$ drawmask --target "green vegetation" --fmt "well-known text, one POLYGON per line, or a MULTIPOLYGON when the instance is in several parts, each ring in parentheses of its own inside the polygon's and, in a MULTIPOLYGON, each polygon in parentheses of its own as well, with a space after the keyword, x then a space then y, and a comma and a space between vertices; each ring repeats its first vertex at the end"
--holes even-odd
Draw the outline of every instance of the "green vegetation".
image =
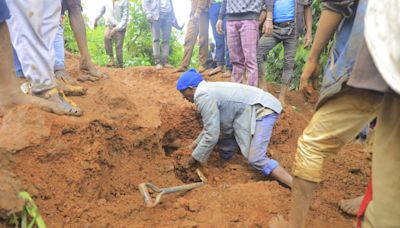
MULTIPOLYGON (((141 7, 141 0, 130 0, 131 4, 130 15, 131 13, 131 19, 127 29, 124 46, 124 60, 126 66, 148 66, 153 65, 154 60, 152 54, 152 42, 150 28, 145 16, 141 7)), ((108 58, 105 52, 103 38, 105 29, 100 20, 100 26, 95 30, 87 28, 88 41, 89 45, 89 50, 93 60, 97 64, 104 66, 108 62, 108 58)), ((266 64, 267 80, 280 83, 283 67, 283 58, 284 54, 282 45, 280 44, 269 53, 266 64)), ((299 85, 299 80, 302 70, 310 52, 309 48, 305 48, 303 42, 303 37, 300 38, 295 59, 294 77, 291 83, 291 89, 297 89, 299 85)), ((171 41, 171 51, 169 59, 170 65, 179 66, 183 55, 183 45, 177 40, 183 36, 183 32, 173 29, 171 41)), ((64 24, 65 48, 72 53, 78 53, 78 49, 72 32, 67 17, 64 24)), ((313 9, 313 34, 315 34, 317 23, 321 12, 320 7, 320 0, 315 0, 312 5, 313 9)), ((197 44, 193 54, 192 63, 192 67, 198 67, 198 48, 197 44)), ((326 50, 321 60, 323 66, 326 61, 328 50, 326 50)))
POLYGON ((10 222, 10 224, 16 225, 14 226, 16 227, 29 228, 35 227, 35 225, 39 228, 46 228, 46 225, 44 221, 39 212, 38 208, 29 194, 29 193, 25 192, 21 192, 17 195, 26 202, 25 203, 24 209, 20 218, 16 215, 13 216, 10 222))
MULTIPOLYGON (((124 44, 124 58, 125 66, 148 66, 153 65, 154 61, 152 54, 152 41, 150 27, 149 23, 148 23, 141 7, 141 0, 130 0, 131 4, 130 13, 131 18, 127 28, 124 44)), ((102 66, 106 65, 108 61, 108 57, 105 52, 104 45, 104 31, 105 29, 103 20, 100 20, 99 26, 94 30, 87 27, 87 32, 89 51, 94 62, 95 63, 102 66)), ((183 53, 182 45, 178 42, 178 38, 183 35, 182 32, 173 28, 171 36, 171 51, 169 59, 170 65, 179 66, 183 53)), ((79 51, 69 23, 68 17, 65 17, 64 28, 65 48, 72 53, 79 53, 79 51)))

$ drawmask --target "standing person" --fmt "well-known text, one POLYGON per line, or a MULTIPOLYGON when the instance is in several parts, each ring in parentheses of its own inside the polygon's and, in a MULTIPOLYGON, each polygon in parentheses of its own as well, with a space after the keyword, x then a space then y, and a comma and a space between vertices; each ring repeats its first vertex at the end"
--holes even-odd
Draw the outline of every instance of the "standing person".
POLYGON ((310 46, 312 39, 312 10, 311 8, 312 0, 301 1, 297 0, 268 0, 266 7, 266 18, 263 27, 264 35, 259 39, 257 50, 258 76, 263 80, 265 76, 264 56, 278 44, 282 42, 284 49, 284 60, 281 91, 279 97, 280 102, 285 106, 285 95, 294 73, 295 56, 298 42, 298 37, 304 32, 304 28, 306 27, 305 46, 310 46))
POLYGON ((375 4, 370 6, 366 17, 365 42, 364 37, 364 16, 367 10, 368 0, 361 0, 356 2, 345 0, 341 1, 322 1, 323 9, 310 55, 303 72, 301 79, 301 89, 307 97, 313 90, 308 84, 308 79, 318 80, 319 68, 318 60, 320 55, 337 29, 336 36, 336 42, 333 48, 332 58, 328 62, 323 81, 320 100, 317 111, 299 139, 297 152, 295 157, 291 212, 289 224, 281 219, 271 220, 270 227, 305 227, 305 222, 312 196, 318 184, 321 180, 325 158, 330 154, 335 153, 356 136, 364 126, 378 115, 372 162, 372 201, 366 208, 364 217, 360 227, 398 227, 400 223, 400 192, 398 191, 400 180, 398 175, 393 175, 400 166, 400 147, 398 141, 400 137, 400 123, 398 119, 400 103, 400 75, 398 50, 400 43, 399 35, 398 7, 397 2, 390 1, 380 2, 373 0, 368 1, 375 4))
POLYGON ((220 150, 220 158, 225 161, 231 160, 235 151, 240 148, 241 152, 252 167, 259 171, 265 176, 271 176, 290 187, 292 183, 292 176, 274 160, 267 157, 267 150, 273 129, 281 111, 282 107, 278 100, 272 95, 257 88, 236 83, 226 82, 208 82, 204 81, 203 77, 193 69, 181 74, 176 85, 177 90, 181 92, 185 99, 195 104, 202 117, 203 123, 203 130, 195 141, 191 146, 195 149, 185 165, 194 167, 197 164, 206 162, 217 143, 220 150))
POLYGON ((175 15, 172 0, 143 0, 142 6, 147 19, 151 26, 152 40, 153 56, 155 61, 156 69, 159 70, 164 67, 169 68, 173 67, 168 63, 168 59, 170 47, 170 42, 171 32, 175 15), (161 57, 160 54, 160 31, 162 34, 161 57))
POLYGON ((81 0, 62 0, 62 14, 64 15, 66 10, 68 11, 70 24, 76 40, 81 57, 80 62, 80 70, 84 73, 89 75, 81 75, 77 80, 84 81, 96 81, 102 78, 104 79, 108 78, 108 75, 98 70, 95 66, 91 60, 88 48, 86 30, 85 23, 82 14, 81 0))
POLYGON ((59 110, 58 106, 53 103, 41 98, 32 96, 28 96, 22 93, 20 89, 16 78, 14 75, 12 49, 12 45, 10 40, 10 36, 7 25, 6 20, 11 17, 10 12, 7 5, 5 0, 0 0, 0 50, 2 50, 0 53, 0 59, 3 59, 0 62, 0 108, 9 108, 10 106, 22 104, 31 104, 41 108, 47 111, 63 114, 62 110, 59 110))
POLYGON ((230 61, 229 51, 227 46, 226 37, 226 21, 223 17, 223 34, 217 33, 217 22, 219 18, 219 14, 222 2, 222 0, 212 0, 211 5, 209 11, 209 17, 212 30, 216 45, 216 55, 217 67, 210 71, 208 75, 211 76, 220 72, 226 71, 222 77, 227 78, 231 77, 232 65, 230 61))
POLYGON ((102 7, 97 17, 95 18, 94 25, 95 29, 97 27, 98 21, 105 14, 105 25, 106 27, 104 37, 104 41, 106 52, 110 59, 109 63, 106 65, 109 67, 116 66, 122 69, 123 65, 123 46, 125 34, 129 18, 129 0, 107 0, 105 4, 102 7), (117 66, 115 63, 113 49, 113 42, 115 42, 115 46, 118 63, 117 66))
POLYGON ((242 83, 246 71, 248 79, 247 84, 253 86, 258 86, 258 73, 256 51, 259 34, 258 25, 258 21, 261 8, 265 0, 223 0, 220 11, 219 18, 217 24, 217 29, 218 33, 223 34, 223 18, 226 17, 227 37, 228 48, 230 52, 230 59, 233 67, 232 76, 232 82, 242 83))
POLYGON ((208 41, 209 19, 208 14, 209 4, 209 0, 191 0, 191 11, 187 29, 185 37, 184 46, 184 53, 182 62, 180 68, 177 69, 176 72, 185 72, 190 64, 193 52, 194 47, 198 38, 199 41, 199 62, 200 66, 197 72, 203 73, 206 69, 208 53, 208 41))
POLYGON ((63 114, 76 116, 80 116, 84 113, 76 104, 66 98, 63 92, 57 88, 56 82, 54 79, 54 41, 58 28, 61 11, 61 2, 50 0, 37 0, 27 5, 25 1, 21 0, 8 0, 7 4, 11 12, 11 16, 7 21, 10 31, 11 41, 21 62, 21 66, 25 77, 30 80, 29 91, 31 95, 45 99, 53 104, 48 108, 55 107, 63 114))

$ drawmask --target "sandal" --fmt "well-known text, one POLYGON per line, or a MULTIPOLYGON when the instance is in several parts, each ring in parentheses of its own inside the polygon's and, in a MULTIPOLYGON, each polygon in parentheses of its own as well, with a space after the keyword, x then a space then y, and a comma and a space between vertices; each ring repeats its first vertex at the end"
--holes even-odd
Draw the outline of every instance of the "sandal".
POLYGON ((54 79, 56 83, 59 90, 63 92, 66 96, 82 96, 86 94, 87 90, 87 88, 82 86, 76 85, 69 85, 69 84, 57 79, 54 79))
POLYGON ((83 110, 78 107, 73 101, 67 98, 63 92, 58 90, 57 88, 54 88, 37 94, 33 94, 33 95, 46 99, 50 102, 57 106, 58 106, 58 108, 62 110, 65 115, 78 116, 82 116, 83 114, 83 110))

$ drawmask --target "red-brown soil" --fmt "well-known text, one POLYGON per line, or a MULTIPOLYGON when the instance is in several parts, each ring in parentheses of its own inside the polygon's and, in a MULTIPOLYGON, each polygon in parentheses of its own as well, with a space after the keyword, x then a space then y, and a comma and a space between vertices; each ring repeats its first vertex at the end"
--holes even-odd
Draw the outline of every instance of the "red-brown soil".
MULTIPOLYGON (((160 187, 179 185, 186 181, 177 168, 182 159, 191 154, 187 147, 201 130, 201 122, 193 105, 184 100, 174 86, 178 75, 169 70, 156 71, 148 66, 122 69, 103 69, 110 74, 111 79, 93 83, 85 83, 89 88, 87 95, 71 99, 86 110, 84 116, 79 118, 50 114, 28 106, 22 106, 1 112, 0 118, 0 167, 8 169, 16 175, 6 178, 18 178, 28 192, 32 195, 49 227, 267 227, 269 220, 280 213, 287 217, 290 205, 290 190, 252 170, 240 154, 235 155, 233 159, 223 167, 218 166, 216 152, 201 169, 209 181, 207 186, 189 192, 163 196, 162 203, 153 208, 146 208, 137 186, 142 182, 151 182, 160 187)), ((351 227, 356 220, 341 213, 336 203, 341 199, 354 197, 363 193, 369 178, 370 170, 367 156, 360 144, 352 143, 327 161, 324 174, 325 178, 316 192, 309 217, 309 227, 351 227)), ((289 105, 278 121, 269 149, 269 154, 286 168, 291 171, 297 140, 312 114, 312 104, 304 103, 302 96, 296 92, 290 92, 288 99, 289 105)), ((67 61, 68 71, 75 76, 79 74, 77 57, 69 57, 67 61)), ((279 87, 270 84, 269 90, 275 94, 279 87)), ((0 189, 5 186, 7 182, 0 182, 0 189)), ((216 76, 208 80, 222 80, 216 76)))

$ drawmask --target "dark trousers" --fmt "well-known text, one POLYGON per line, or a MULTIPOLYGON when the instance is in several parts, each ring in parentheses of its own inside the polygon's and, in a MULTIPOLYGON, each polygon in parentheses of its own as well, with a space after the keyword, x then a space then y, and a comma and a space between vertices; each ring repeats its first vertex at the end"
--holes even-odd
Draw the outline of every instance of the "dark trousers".
POLYGON ((168 59, 170 47, 170 41, 172 25, 172 12, 168 13, 160 13, 159 19, 155 21, 151 24, 152 42, 153 54, 155 61, 155 65, 160 64, 164 65, 168 63, 168 59), (162 34, 161 57, 160 56, 160 31, 162 34))
MULTIPOLYGON (((104 40, 106 52, 109 57, 110 55, 110 58, 114 58, 113 49, 113 41, 115 44, 116 54, 118 62, 118 67, 123 67, 123 46, 126 29, 124 29, 124 30, 116 32, 111 38, 108 38, 107 35, 104 36, 104 40)), ((111 27, 107 27, 105 31, 105 34, 107 34, 111 32, 112 28, 111 27)))
POLYGON ((259 72, 259 77, 265 77, 264 55, 268 55, 268 52, 281 42, 283 43, 284 51, 284 61, 282 79, 282 84, 289 85, 294 73, 293 69, 295 61, 295 56, 298 42, 295 33, 295 29, 293 25, 286 27, 279 27, 275 25, 274 26, 273 32, 272 36, 267 37, 263 35, 260 39, 258 43, 257 52, 257 60, 259 72))
POLYGON ((216 56, 217 66, 222 66, 226 65, 227 70, 231 70, 232 69, 232 65, 230 61, 229 51, 228 48, 226 40, 226 21, 224 18, 223 23, 223 30, 225 34, 219 34, 216 29, 216 25, 218 20, 220 8, 221 8, 221 3, 215 3, 213 4, 212 4, 208 11, 214 39, 216 44, 216 56))

